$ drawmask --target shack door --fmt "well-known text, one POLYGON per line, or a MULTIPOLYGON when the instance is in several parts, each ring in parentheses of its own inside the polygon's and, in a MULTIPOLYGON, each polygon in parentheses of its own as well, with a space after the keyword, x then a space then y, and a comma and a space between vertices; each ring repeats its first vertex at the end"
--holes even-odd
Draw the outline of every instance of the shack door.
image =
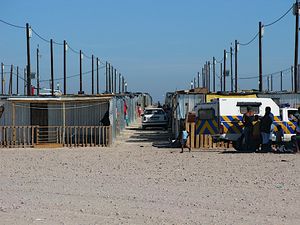
POLYGON ((46 103, 32 103, 30 104, 31 108, 31 125, 46 126, 48 126, 48 108, 46 103))
POLYGON ((35 143, 39 142, 38 143, 46 142, 47 144, 49 136, 48 131, 48 107, 46 103, 32 103, 30 104, 31 108, 31 125, 38 125, 39 127, 39 136, 38 138, 39 140, 36 140, 36 136, 35 134, 34 141, 35 143))

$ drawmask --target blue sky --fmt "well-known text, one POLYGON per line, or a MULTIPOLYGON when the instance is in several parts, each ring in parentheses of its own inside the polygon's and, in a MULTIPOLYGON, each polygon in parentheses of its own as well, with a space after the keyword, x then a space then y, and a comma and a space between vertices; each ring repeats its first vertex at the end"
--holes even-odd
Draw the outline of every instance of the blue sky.
MULTIPOLYGON (((219 61, 223 56, 223 49, 229 50, 231 44, 236 39, 241 42, 247 42, 257 33, 259 20, 266 24, 275 20, 288 10, 295 1, 289 0, 229 0, 225 1, 177 0, 106 0, 64 1, 60 0, 44 1, 33 0, 23 1, 10 0, 2 2, 0 19, 22 26, 27 22, 41 35, 47 39, 53 38, 56 42, 61 42, 65 39, 76 50, 82 49, 85 54, 89 55, 93 54, 103 61, 108 61, 126 77, 129 90, 148 92, 157 100, 163 100, 165 92, 189 88, 191 80, 203 66, 206 61, 211 61, 214 55, 219 61)), ((263 40, 263 75, 288 68, 293 64, 294 50, 294 34, 295 18, 290 12, 284 19, 272 26, 266 28, 263 40)), ((6 64, 14 64, 23 68, 26 64, 26 41, 24 31, 0 23, 1 34, 0 39, 0 61, 6 64)), ((258 42, 256 39, 251 45, 239 48, 239 77, 255 76, 258 74, 258 42)), ((48 44, 34 35, 31 39, 32 68, 35 72, 35 51, 38 44, 42 56, 40 60, 41 79, 50 79, 50 48, 48 44)), ((55 78, 62 77, 62 46, 54 46, 54 56, 55 78)), ((68 75, 79 74, 79 57, 68 50, 68 75)), ((245 89, 258 88, 258 78, 249 80, 239 80, 239 89, 245 89)), ((75 93, 79 88, 79 77, 68 79, 68 92, 75 93)), ((87 93, 91 93, 91 74, 84 76, 83 90, 87 93)), ((283 89, 291 89, 290 72, 285 72, 283 89)), ((91 59, 83 58, 83 71, 91 70, 91 59)), ((100 71, 101 78, 100 89, 104 91, 104 69, 100 71)), ((274 89, 279 89, 279 77, 277 74, 274 78, 274 89)), ((49 83, 45 82, 40 86, 49 87, 49 83)), ((264 90, 267 82, 264 78, 264 90)), ((219 73, 219 65, 216 72, 219 73)), ((6 71, 10 70, 5 66, 6 71)))

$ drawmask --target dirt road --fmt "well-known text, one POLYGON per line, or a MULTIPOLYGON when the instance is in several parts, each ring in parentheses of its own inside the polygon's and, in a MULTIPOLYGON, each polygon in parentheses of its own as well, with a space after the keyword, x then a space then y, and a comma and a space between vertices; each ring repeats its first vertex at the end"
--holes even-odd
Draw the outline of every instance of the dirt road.
POLYGON ((157 224, 277 224, 300 224, 300 155, 246 154, 229 153, 218 151, 201 151, 179 154, 179 149, 157 148, 166 142, 168 135, 166 131, 155 130, 153 131, 133 128, 126 131, 111 148, 47 149, 0 149, 0 224, 157 224))

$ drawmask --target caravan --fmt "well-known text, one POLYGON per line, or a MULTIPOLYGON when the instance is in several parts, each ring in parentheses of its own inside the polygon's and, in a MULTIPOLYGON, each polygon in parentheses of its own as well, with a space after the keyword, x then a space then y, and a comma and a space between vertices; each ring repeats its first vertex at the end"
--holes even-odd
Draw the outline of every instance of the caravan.
MULTIPOLYGON (((266 106, 271 107, 271 111, 274 116, 274 126, 276 130, 276 124, 280 124, 284 132, 284 141, 290 141, 295 129, 295 121, 292 120, 293 116, 298 110, 294 108, 286 107, 281 108, 270 98, 221 98, 211 101, 213 102, 200 104, 195 107, 196 117, 196 134, 211 134, 215 139, 231 141, 234 143, 240 138, 243 130, 243 125, 242 120, 243 114, 247 111, 247 107, 250 106, 255 114, 260 117, 264 115, 266 106)), ((271 140, 275 140, 274 135, 271 140)))

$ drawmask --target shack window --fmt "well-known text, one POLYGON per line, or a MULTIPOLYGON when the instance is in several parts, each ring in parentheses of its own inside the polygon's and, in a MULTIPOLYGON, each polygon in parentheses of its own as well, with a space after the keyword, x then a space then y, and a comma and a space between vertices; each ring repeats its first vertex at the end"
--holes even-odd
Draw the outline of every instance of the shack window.
POLYGON ((198 112, 198 116, 200 120, 205 120, 214 119, 215 115, 215 110, 211 108, 209 109, 199 109, 198 112))
POLYGON ((243 114, 247 112, 247 107, 251 107, 251 111, 252 110, 254 114, 259 114, 259 107, 260 107, 262 103, 260 102, 239 102, 238 101, 237 106, 240 107, 240 113, 243 114))
MULTIPOLYGON (((251 106, 250 104, 251 110, 252 110, 254 114, 259 114, 259 106, 251 106)), ((247 107, 249 106, 240 106, 240 113, 243 114, 247 112, 247 107)))

